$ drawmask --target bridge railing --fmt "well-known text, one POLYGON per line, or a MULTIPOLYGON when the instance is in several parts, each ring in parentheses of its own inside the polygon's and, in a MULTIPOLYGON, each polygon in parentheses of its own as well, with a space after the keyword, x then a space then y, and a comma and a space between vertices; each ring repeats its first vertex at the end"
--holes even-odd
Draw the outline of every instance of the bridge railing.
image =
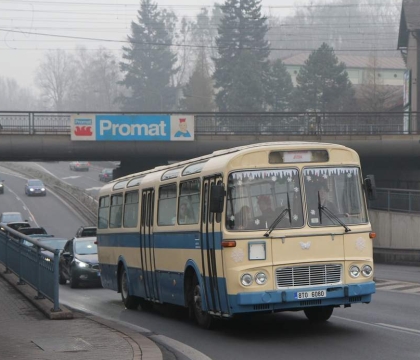
POLYGON ((397 212, 420 213, 420 190, 397 189, 385 188, 377 189, 377 199, 373 201, 369 201, 369 208, 377 210, 381 210, 397 212))
MULTIPOLYGON (((324 135, 369 135, 392 134, 412 134, 410 124, 418 121, 417 113, 400 112, 376 113, 372 112, 368 113, 289 113, 195 113, 195 135, 202 135, 324 135)), ((23 112, 0 112, 0 133, 7 134, 38 134, 42 135, 49 134, 70 134, 70 118, 73 113, 23 112)), ((117 116, 129 113, 112 113, 117 116)))
POLYGON ((0 232, 0 261, 6 268, 6 273, 11 271, 19 277, 18 285, 29 285, 37 291, 36 299, 42 299, 45 297, 52 301, 54 305, 52 311, 56 312, 61 311, 59 307, 59 285, 58 281, 59 277, 59 250, 43 245, 34 239, 18 232, 2 224, 0 232))

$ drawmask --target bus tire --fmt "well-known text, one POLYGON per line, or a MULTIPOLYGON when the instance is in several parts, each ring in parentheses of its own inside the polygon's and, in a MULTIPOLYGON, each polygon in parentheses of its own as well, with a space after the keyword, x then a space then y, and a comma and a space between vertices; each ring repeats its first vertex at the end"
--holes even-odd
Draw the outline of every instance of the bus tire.
POLYGON ((331 306, 324 306, 320 307, 315 307, 304 309, 304 312, 309 321, 314 322, 324 322, 328 320, 331 316, 333 312, 333 307, 331 306))
POLYGON ((138 308, 139 302, 139 298, 136 297, 129 294, 129 290, 127 273, 125 269, 126 268, 123 268, 120 273, 120 277, 121 295, 124 305, 127 309, 134 310, 138 308))
POLYGON ((192 309, 190 310, 194 315, 195 320, 197 324, 201 327, 205 329, 211 329, 214 324, 214 319, 211 315, 206 312, 202 311, 202 291, 195 273, 192 282, 192 298, 190 302, 189 302, 192 309))
POLYGON ((151 311, 153 308, 153 302, 147 300, 143 298, 139 298, 139 304, 142 310, 147 311, 151 311))

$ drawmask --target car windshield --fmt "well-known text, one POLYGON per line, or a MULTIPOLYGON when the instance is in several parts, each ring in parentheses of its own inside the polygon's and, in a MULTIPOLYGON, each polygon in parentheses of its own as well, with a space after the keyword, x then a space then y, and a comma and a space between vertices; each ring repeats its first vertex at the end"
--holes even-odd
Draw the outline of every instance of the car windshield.
POLYGON ((367 223, 367 213, 362 194, 361 177, 359 168, 355 167, 338 167, 336 168, 307 168, 303 170, 304 179, 307 202, 307 215, 310 226, 325 226, 340 225, 335 216, 346 225, 367 223))
POLYGON ((294 228, 303 226, 303 217, 300 185, 299 180, 299 174, 297 169, 268 169, 264 170, 242 171, 229 174, 228 184, 226 220, 226 225, 228 230, 261 230, 268 229, 280 218, 279 222, 275 226, 275 228, 294 228))
POLYGON ((28 183, 29 186, 44 186, 42 182, 43 181, 37 180, 29 180, 28 183))
POLYGON ((83 237, 89 237, 96 236, 96 228, 94 229, 83 229, 81 232, 80 236, 83 237))
POLYGON ((8 214, 3 214, 1 220, 4 223, 12 222, 16 222, 23 221, 23 219, 20 213, 10 213, 8 214))
POLYGON ((104 172, 102 173, 111 174, 112 174, 113 170, 111 169, 106 169, 102 171, 104 172))
POLYGON ((94 242, 97 240, 79 240, 75 241, 75 253, 79 255, 97 254, 97 246, 94 242))

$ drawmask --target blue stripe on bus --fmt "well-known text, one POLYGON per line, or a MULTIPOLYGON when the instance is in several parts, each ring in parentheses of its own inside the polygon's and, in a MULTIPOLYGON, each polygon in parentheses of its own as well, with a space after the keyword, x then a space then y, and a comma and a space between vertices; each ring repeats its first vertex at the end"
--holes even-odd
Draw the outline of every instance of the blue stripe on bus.
MULTIPOLYGON (((214 233, 214 244, 213 241, 213 236, 211 233, 206 237, 200 235, 200 232, 186 232, 182 233, 153 233, 154 248, 171 249, 200 249, 201 247, 200 239, 203 239, 203 247, 206 251, 209 248, 219 250, 221 250, 221 243, 222 235, 219 231, 214 233)), ((98 234, 98 245, 104 247, 121 247, 140 248, 141 236, 137 233, 125 233, 121 234, 98 234)), ((146 248, 151 247, 149 242, 147 239, 146 244, 142 243, 142 246, 146 248)), ((150 235, 145 235, 148 240, 150 235)))
MULTIPOLYGON (((155 299, 162 303, 168 303, 185 306, 184 289, 184 273, 163 271, 156 271, 157 286, 155 288, 150 280, 149 283, 149 293, 146 294, 144 278, 151 279, 152 273, 144 271, 141 269, 128 267, 129 281, 129 290, 131 294, 144 298, 156 296, 155 299)), ((226 282, 224 278, 217 278, 217 283, 220 294, 215 293, 215 304, 213 304, 213 299, 209 296, 208 302, 211 310, 220 310, 224 313, 229 313, 229 307, 227 301, 226 286, 226 282)), ((108 288, 116 291, 118 290, 117 265, 102 264, 101 267, 101 279, 104 288, 108 288)), ((210 279, 206 276, 206 282, 209 290, 210 283, 210 279)), ((205 301, 203 305, 205 311, 207 308, 205 301)))

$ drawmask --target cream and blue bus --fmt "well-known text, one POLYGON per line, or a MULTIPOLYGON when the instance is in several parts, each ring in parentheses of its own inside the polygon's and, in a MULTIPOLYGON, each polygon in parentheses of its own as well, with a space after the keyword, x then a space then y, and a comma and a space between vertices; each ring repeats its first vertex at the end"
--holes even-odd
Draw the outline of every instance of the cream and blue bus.
POLYGON ((321 322, 329 319, 335 307, 349 307, 353 304, 370 302, 375 289, 373 274, 373 233, 368 217, 366 198, 374 198, 376 190, 373 176, 362 177, 359 157, 355 150, 336 144, 301 142, 270 142, 238 147, 214 152, 209 155, 125 176, 106 184, 99 192, 98 227, 98 251, 103 287, 119 291, 126 308, 135 309, 140 305, 144 310, 152 307, 154 303, 186 306, 199 325, 208 329, 216 318, 231 318, 241 314, 302 310, 310 321, 321 322))

